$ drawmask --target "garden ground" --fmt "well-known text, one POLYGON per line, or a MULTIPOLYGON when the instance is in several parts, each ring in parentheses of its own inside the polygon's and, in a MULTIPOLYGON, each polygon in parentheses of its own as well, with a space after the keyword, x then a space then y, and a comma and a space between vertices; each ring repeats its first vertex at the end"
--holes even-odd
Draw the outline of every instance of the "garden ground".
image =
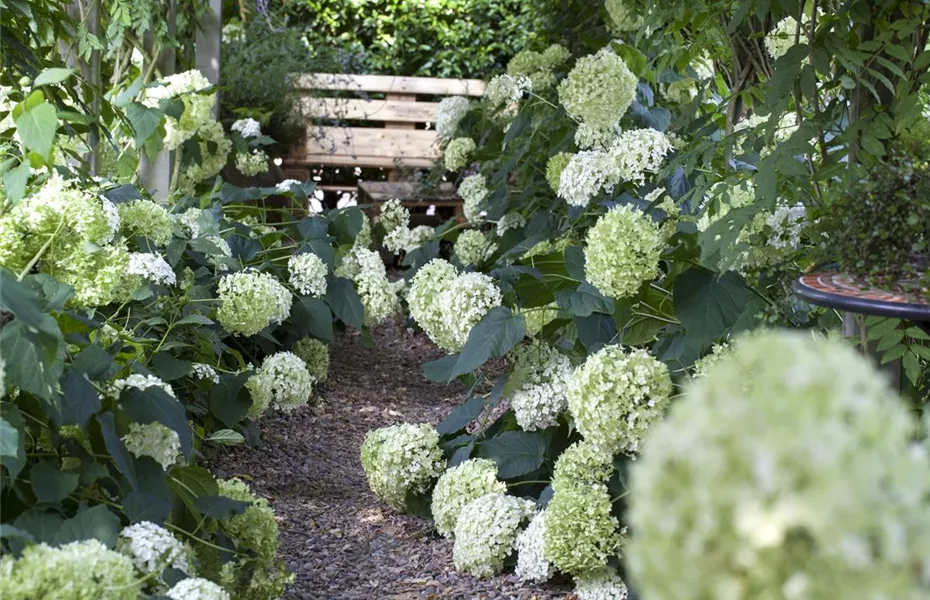
POLYGON ((456 573, 452 561, 452 542, 437 535, 426 523, 412 516, 398 514, 379 501, 369 489, 358 455, 366 431, 405 421, 438 423, 460 402, 466 391, 460 383, 448 386, 429 383, 422 374, 422 365, 442 355, 425 336, 391 323, 374 332, 376 347, 367 347, 355 331, 339 337, 331 346, 331 371, 318 402, 289 414, 273 413, 261 420, 262 442, 257 448, 239 447, 213 459, 218 476, 249 477, 256 493, 267 497, 275 508, 281 531, 281 555, 296 577, 287 594, 287 598, 365 599, 378 598, 404 600, 425 599, 542 600, 570 597, 562 586, 522 584, 511 573, 482 581, 456 573))

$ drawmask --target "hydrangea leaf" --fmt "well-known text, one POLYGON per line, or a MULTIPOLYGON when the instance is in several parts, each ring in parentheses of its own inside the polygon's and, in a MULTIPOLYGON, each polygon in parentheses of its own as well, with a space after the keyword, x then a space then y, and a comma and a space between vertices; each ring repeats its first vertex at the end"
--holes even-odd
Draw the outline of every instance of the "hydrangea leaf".
POLYGON ((308 297, 304 297, 294 306, 290 321, 303 333, 311 335, 319 339, 330 341, 333 339, 332 316, 330 309, 321 299, 308 297))
POLYGON ((74 517, 63 522, 53 538, 53 545, 60 545, 76 541, 93 538, 97 539, 111 549, 115 547, 120 525, 120 518, 104 505, 100 504, 80 511, 74 517))
POLYGON ((35 79, 32 84, 33 88, 37 88, 44 85, 53 85, 63 82, 74 74, 74 70, 67 68, 56 68, 54 67, 43 70, 35 79))
POLYGON ((176 359, 169 352, 160 352, 153 357, 152 362, 155 371, 161 379, 167 382, 175 380, 188 375, 191 371, 193 364, 189 361, 176 359))
POLYGON ((7 457, 16 457, 22 445, 19 430, 12 424, 4 418, 0 418, 0 456, 7 457))
POLYGON ((14 205, 22 199, 25 193, 27 183, 31 172, 31 168, 28 162, 24 162, 20 165, 4 173, 2 178, 6 193, 8 198, 14 205))
POLYGON ((136 491, 139 487, 135 465, 124 444, 115 430, 115 414, 109 411, 104 412, 104 413, 97 415, 95 419, 100 428, 104 443, 107 451, 113 459, 118 469, 126 478, 131 488, 136 491))
POLYGON ((214 432, 208 437, 204 438, 204 441, 212 442, 227 446, 239 445, 245 442, 244 436, 239 432, 229 429, 222 429, 214 432))
POLYGON ((62 396, 61 401, 61 425, 79 425, 84 431, 93 415, 101 409, 101 400, 93 386, 82 374, 75 370, 68 370, 61 379, 62 396))
POLYGON ((356 289, 349 280, 341 277, 331 277, 328 281, 327 293, 324 299, 338 318, 348 325, 361 330, 364 316, 364 309, 356 289))
POLYGON ((465 428, 468 424, 479 416, 484 408, 484 398, 480 396, 475 396, 464 402, 454 409, 436 428, 437 432, 441 435, 448 435, 459 431, 465 428))
POLYGON ((13 525, 17 528, 31 535, 36 542, 40 542, 51 543, 64 520, 58 513, 50 511, 41 510, 34 507, 21 514, 13 521, 13 525))
POLYGON ((502 433, 484 442, 478 446, 477 455, 483 458, 493 459, 498 466, 498 474, 501 479, 508 479, 525 475, 538 469, 543 463, 547 447, 546 436, 539 432, 528 432, 516 430, 511 430, 502 433))
POLYGON ((560 308, 564 309, 574 316, 586 317, 596 312, 610 314, 614 311, 613 302, 602 294, 593 286, 587 282, 583 282, 574 290, 560 290, 555 293, 556 302, 560 308))
POLYGON ((608 315, 598 313, 594 313, 588 316, 577 318, 575 322, 578 336, 584 346, 591 353, 596 352, 606 345, 610 344, 617 336, 617 327, 612 317, 608 315))
POLYGON ((244 418, 252 404, 251 394, 244 385, 253 372, 250 371, 238 374, 227 374, 221 375, 220 383, 211 387, 209 403, 211 412, 228 427, 232 427, 244 418))
POLYGON ((55 504, 62 501, 77 488, 80 475, 77 471, 63 471, 50 461, 44 460, 33 465, 29 472, 29 479, 37 500, 42 503, 55 504))
POLYGON ((86 374, 91 380, 102 380, 109 379, 119 367, 108 352, 98 345, 89 345, 74 356, 72 366, 75 371, 86 374))
POLYGON ((451 378, 473 371, 482 365, 491 357, 504 355, 525 337, 525 319, 521 314, 514 315, 509 307, 499 306, 490 310, 469 333, 468 339, 451 373, 451 378))
POLYGON ((194 504, 199 511, 208 516, 217 519, 227 519, 233 516, 243 513, 252 503, 237 500, 225 496, 215 495, 197 497, 194 504))
POLYGON ((23 111, 15 120, 18 135, 24 146, 29 150, 37 153, 43 157, 47 157, 51 151, 54 141, 58 124, 57 113, 54 105, 47 102, 43 102, 23 111))
POLYGON ((703 350, 728 331, 741 315, 747 302, 752 298, 753 294, 740 275, 734 272, 727 272, 718 277, 715 273, 702 269, 690 269, 677 278, 674 285, 674 303, 676 312, 689 337, 703 350))
POLYGON ((64 341, 53 318, 44 314, 40 320, 42 331, 34 331, 19 319, 5 325, 0 333, 0 355, 8 358, 5 367, 6 384, 14 386, 47 400, 54 398, 56 384, 63 369, 64 341), (54 328, 55 334, 46 333, 54 328))
POLYGON ((108 190, 103 193, 105 197, 115 204, 120 204, 143 198, 137 187, 131 184, 123 184, 108 190))
POLYGON ((135 491, 128 494, 122 502, 123 509, 132 523, 148 521, 158 524, 163 524, 170 514, 173 505, 170 501, 150 493, 139 491, 135 491))
POLYGON ((329 222, 325 218, 319 217, 307 217, 300 220, 296 226, 298 232, 304 240, 319 239, 325 239, 328 235, 329 222))
POLYGON ((174 466, 168 475, 168 486, 178 495, 188 508, 199 514, 196 502, 197 498, 208 496, 219 496, 219 487, 217 481, 209 471, 203 467, 195 466, 174 466))
POLYGON ((141 148, 158 128, 161 123, 164 116, 163 112, 157 109, 151 108, 136 102, 132 102, 128 104, 125 113, 127 118, 132 126, 134 133, 134 142, 137 148, 141 148))

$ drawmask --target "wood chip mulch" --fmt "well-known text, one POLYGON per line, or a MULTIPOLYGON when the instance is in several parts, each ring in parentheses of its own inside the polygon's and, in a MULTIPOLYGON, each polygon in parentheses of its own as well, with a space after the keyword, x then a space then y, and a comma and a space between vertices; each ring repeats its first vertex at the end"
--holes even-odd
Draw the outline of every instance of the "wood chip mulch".
POLYGON ((250 479, 254 490, 269 499, 275 509, 281 532, 280 554, 296 577, 285 597, 296 599, 338 599, 435 600, 446 599, 517 600, 572 599, 565 586, 523 584, 510 572, 485 581, 456 573, 452 561, 452 543, 435 534, 428 524, 416 518, 394 512, 370 493, 359 458, 359 449, 367 430, 403 422, 439 422, 464 398, 465 388, 457 383, 447 386, 430 383, 422 374, 422 365, 443 356, 427 338, 397 324, 381 326, 374 334, 376 347, 367 347, 355 332, 342 336, 332 344, 330 375, 316 403, 289 414, 272 414, 261 420, 262 442, 258 447, 235 447, 210 457, 218 477, 238 476, 250 479))

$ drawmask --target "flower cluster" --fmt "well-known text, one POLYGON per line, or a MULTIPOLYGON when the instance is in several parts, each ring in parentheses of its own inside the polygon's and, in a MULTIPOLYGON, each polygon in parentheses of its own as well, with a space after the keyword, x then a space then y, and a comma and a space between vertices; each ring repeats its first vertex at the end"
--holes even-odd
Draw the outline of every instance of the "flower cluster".
POLYGON ((507 490, 506 485, 497 479, 497 466, 492 460, 477 458, 468 460, 444 472, 439 479, 433 492, 431 504, 431 511, 437 532, 446 537, 451 537, 462 509, 471 501, 489 494, 505 494, 507 490))
POLYGON ((581 149, 607 150, 621 133, 619 126, 615 126, 603 129, 595 127, 583 122, 578 125, 574 137, 575 144, 581 149))
POLYGON ((120 532, 117 544, 117 550, 128 556, 139 571, 144 574, 159 573, 167 567, 178 569, 185 572, 189 572, 188 549, 167 530, 159 525, 148 521, 143 521, 126 527, 120 532))
POLYGON ((286 179, 278 183, 277 183, 275 187, 277 192, 282 193, 287 193, 291 192, 294 186, 300 186, 301 182, 297 180, 293 179, 286 179))
POLYGON ((198 379, 211 381, 215 384, 220 383, 220 377, 216 370, 210 365, 202 363, 195 363, 192 365, 193 375, 198 379))
POLYGON ((524 216, 517 212, 509 212, 501 217, 498 221, 495 230, 498 237, 502 237, 506 232, 512 229, 518 229, 523 228, 526 224, 526 220, 524 216))
MULTIPOLYGON (((572 155, 559 173, 559 181, 557 193, 559 197, 565 199, 568 204, 574 206, 585 206, 605 188, 611 188, 616 179, 616 166, 610 155, 602 151, 582 151, 572 155)), ((562 165, 561 160, 555 164, 562 165)))
POLYGON ((316 297, 325 295, 327 288, 327 280, 328 268, 325 262, 318 256, 312 253, 294 254, 288 261, 289 282, 299 294, 316 297))
POLYGON ((172 600, 230 600, 230 596, 223 588, 209 580, 201 578, 187 578, 179 582, 164 594, 172 600))
POLYGON ((431 425, 405 423, 378 429, 367 433, 361 449, 361 461, 372 490, 380 499, 398 510, 404 509, 408 492, 423 493, 429 488, 431 481, 440 475, 446 463, 439 445, 439 435, 431 425))
POLYGON ((776 249, 786 249, 790 250, 797 249, 800 245, 803 228, 807 221, 806 208, 800 204, 792 206, 779 204, 772 213, 765 216, 765 224, 771 231, 766 244, 776 249))
POLYGON ((692 378, 700 378, 705 376, 710 372, 713 367, 721 362, 726 360, 731 356, 733 351, 731 345, 726 342, 721 344, 714 344, 712 348, 712 352, 699 359, 694 363, 692 373, 692 378))
POLYGON ((185 72, 168 76, 158 82, 156 86, 146 88, 142 103, 151 108, 157 108, 162 99, 180 98, 185 107, 179 119, 166 115, 164 144, 168 150, 174 150, 193 137, 206 125, 214 122, 213 117, 214 96, 202 93, 212 85, 203 74, 196 70, 190 70, 185 72))
POLYGON ((161 255, 150 253, 131 253, 129 256, 129 262, 127 270, 128 274, 138 276, 146 280, 157 284, 174 285, 176 282, 176 275, 174 271, 161 255))
POLYGON ((261 126, 259 122, 252 118, 246 118, 235 121, 231 126, 231 130, 239 133, 244 138, 248 139, 262 136, 261 126))
POLYGON ((125 387, 130 387, 141 390, 145 390, 151 387, 157 387, 161 389, 170 396, 176 398, 175 394, 171 386, 156 376, 133 373, 123 379, 115 380, 112 385, 113 395, 117 398, 125 387))
POLYGON ((193 162, 183 171, 179 187, 179 191, 192 192, 197 183, 215 176, 226 166, 228 155, 232 148, 232 141, 227 138, 221 124, 215 121, 210 121, 202 126, 198 132, 198 144, 200 156, 200 160, 193 162))
POLYGON ((267 273, 246 271, 231 274, 222 278, 218 286, 218 297, 221 303, 216 317, 226 330, 234 334, 248 336, 254 335, 271 324, 280 324, 289 317, 292 301, 292 295, 275 277, 267 273))
POLYGON ((556 82, 555 70, 559 68, 571 58, 570 51, 559 45, 552 45, 542 52, 527 50, 522 51, 515 55, 507 65, 507 73, 514 78, 524 76, 529 79, 532 90, 542 91, 553 86, 556 82))
POLYGON ((762 331, 736 342, 736 351, 688 389, 684 398, 674 404, 667 417, 653 428, 632 471, 628 520, 635 533, 627 548, 627 564, 643 597, 660 600, 700 597, 804 598, 818 600, 861 596, 907 600, 926 599, 930 551, 930 462, 925 448, 913 444, 917 422, 868 359, 840 341, 813 340, 800 333, 762 331))
POLYGON ((486 209, 486 199, 489 193, 486 180, 483 175, 471 175, 463 179, 458 189, 458 194, 463 200, 463 211, 466 218, 469 222, 477 223, 483 220, 486 209))
POLYGON ((0 560, 0 570, 4 600, 69 599, 134 600, 139 597, 139 584, 132 561, 125 555, 108 549, 104 544, 94 538, 81 541, 73 542, 54 548, 44 543, 27 546, 19 558, 14 559, 10 554, 4 554, 0 560))
POLYGON ((608 346, 588 357, 584 364, 576 369, 568 383, 568 405, 578 431, 597 448, 610 454, 621 452, 635 453, 649 428, 661 418, 668 404, 672 388, 672 383, 667 367, 643 349, 632 349, 626 352, 621 346, 608 346))
POLYGON ((454 96, 442 99, 438 105, 435 121, 435 128, 439 136, 450 140, 454 136, 460 122, 470 108, 470 104, 467 98, 459 96, 454 96))
POLYGON ((530 79, 522 74, 515 77, 508 74, 502 74, 494 77, 488 84, 484 97, 488 104, 490 113, 496 113, 501 109, 518 102, 523 96, 525 92, 531 91, 532 87, 532 83, 530 79))
POLYGON ((411 282, 407 298, 411 316, 438 346, 450 353, 461 352, 472 328, 493 308, 501 304, 502 298, 500 290, 489 276, 479 273, 458 274, 452 265, 441 259, 434 259, 418 271, 411 282))
POLYGON ((170 467, 178 462, 181 456, 180 442, 178 433, 172 429, 158 422, 143 424, 132 422, 129 426, 129 432, 121 438, 128 451, 137 457, 148 456, 152 458, 157 462, 167 471, 170 467))
POLYGON ((454 255, 457 260, 462 266, 475 265, 480 265, 492 255, 497 250, 497 245, 489 241, 481 231, 472 229, 461 232, 457 239, 454 248, 454 255))
POLYGON ((251 394, 253 402, 248 415, 253 418, 259 418, 271 404, 276 409, 288 412, 307 404, 313 392, 315 378, 308 372, 305 362, 291 352, 282 351, 265 358, 260 368, 247 380, 246 385, 251 394))
POLYGON ((638 80, 623 60, 607 46, 596 54, 580 58, 568 75, 559 86, 559 100, 570 115, 597 129, 605 130, 614 128, 627 111, 635 96, 638 80))
POLYGON ((620 135, 610 149, 610 154, 616 165, 622 180, 640 185, 645 184, 645 173, 656 173, 668 154, 672 151, 673 147, 668 137, 663 133, 653 129, 646 128, 627 131, 620 135))
MULTIPOLYGON (((797 20, 793 16, 788 16, 779 21, 765 37, 764 42, 765 49, 774 61, 786 54, 795 44, 799 25, 797 20)), ((806 32, 802 29, 800 32, 802 42, 806 41, 806 32)), ((807 20, 806 15, 801 24, 806 25, 807 20)))
POLYGON ((576 442, 563 451, 556 461, 554 468, 552 482, 553 489, 557 492, 562 489, 575 486, 591 486, 606 483, 613 472, 612 455, 596 447, 588 440, 576 442))
POLYGON ((574 593, 579 600, 628 600, 628 589, 620 577, 612 569, 605 569, 576 579, 574 593))
POLYGON ((235 158, 235 165, 237 170, 242 174, 246 176, 255 176, 267 172, 269 159, 268 155, 262 149, 254 149, 249 152, 237 152, 235 158))
POLYGON ((476 143, 471 138, 461 137, 451 140, 444 151, 444 160, 446 169, 453 171, 460 169, 468 165, 471 156, 476 149, 476 143))
POLYGON ((79 307, 91 307, 108 304, 132 293, 124 279, 129 260, 129 252, 123 243, 110 244, 120 224, 119 213, 109 200, 89 194, 54 173, 37 192, 24 199, 0 218, 0 265, 19 273, 38 255, 42 271, 51 275, 58 281, 73 287, 76 292, 70 303, 79 307), (46 247, 48 240, 55 241, 46 247))
POLYGON ((358 293, 365 310, 364 320, 367 325, 376 325, 398 314, 401 309, 396 286, 388 280, 384 263, 379 253, 356 246, 344 260, 348 263, 347 270, 358 289, 358 293))
POLYGON ((521 428, 527 431, 550 428, 558 424, 558 417, 567 409, 567 380, 572 372, 572 365, 568 358, 556 350, 543 344, 535 344, 517 347, 513 352, 513 370, 507 385, 514 388, 510 398, 510 405, 521 428))
POLYGON ((588 231, 585 250, 585 275, 587 280, 604 294, 613 298, 623 298, 635 295, 643 283, 658 277, 660 256, 663 248, 663 242, 658 228, 645 214, 628 205, 614 208, 599 218, 593 227, 588 231))
POLYGON ((305 364, 308 371, 317 382, 323 382, 328 378, 328 374, 330 361, 329 352, 329 347, 321 341, 311 337, 304 337, 296 342, 291 349, 291 352, 302 360, 305 364))
POLYGON ((558 192, 560 188, 561 175, 563 171, 569 163, 572 157, 572 153, 561 152, 551 156, 547 163, 546 174, 546 180, 553 191, 558 192))
POLYGON ((149 239, 157 245, 164 246, 170 242, 175 232, 175 221, 164 207, 150 200, 140 199, 118 205, 122 234, 128 238, 135 235, 149 239))
POLYGON ((554 494, 547 508, 548 514, 543 538, 545 555, 552 564, 561 571, 577 576, 581 576, 605 568, 609 558, 617 554, 623 542, 617 518, 612 514, 611 496, 605 484, 583 485, 564 485, 554 494))
POLYGON ((208 214, 208 212, 196 207, 191 207, 182 212, 171 215, 176 224, 180 227, 182 231, 187 233, 190 239, 195 239, 199 237, 201 232, 203 215, 208 214))
POLYGON ((531 501, 500 493, 486 495, 473 500, 462 509, 455 527, 455 542, 453 548, 453 561, 458 570, 467 572, 477 577, 491 577, 502 569, 506 558, 512 553, 520 525, 535 513, 535 504, 531 501))
POLYGON ((379 221, 387 233, 391 233, 395 230, 409 227, 410 215, 409 210, 403 206, 401 201, 395 198, 388 201, 381 205, 380 217, 379 221))
POLYGON ((523 581, 546 582, 553 576, 554 568, 545 555, 544 539, 548 510, 544 510, 535 515, 525 529, 516 538, 515 547, 517 551, 517 562, 515 570, 516 575, 523 581))

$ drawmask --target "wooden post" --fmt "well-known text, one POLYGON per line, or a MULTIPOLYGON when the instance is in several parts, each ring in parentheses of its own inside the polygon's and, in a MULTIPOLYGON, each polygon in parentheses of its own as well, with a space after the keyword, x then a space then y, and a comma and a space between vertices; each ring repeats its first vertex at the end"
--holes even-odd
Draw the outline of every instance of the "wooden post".
MULTIPOLYGON (((103 93, 101 82, 101 52, 93 49, 89 61, 78 60, 78 49, 76 43, 72 44, 59 40, 58 45, 59 52, 66 65, 70 68, 79 70, 84 80, 93 87, 93 96, 88 104, 92 115, 99 118, 100 97, 103 93)), ((74 0, 66 10, 76 22, 84 23, 89 33, 96 36, 99 32, 99 12, 95 1, 86 6, 81 2, 85 0, 74 0)), ((97 175, 99 155, 98 147, 99 139, 99 129, 91 128, 87 141, 90 151, 84 155, 92 175, 97 175)))
MULTIPOLYGON (((195 52, 196 68, 215 86, 220 84, 221 64, 222 18, 222 0, 209 0, 209 10, 204 16, 196 35, 195 52)), ((214 108, 214 117, 219 117, 219 93, 217 90, 214 108)))
MULTIPOLYGON (((143 150, 140 159, 140 177, 143 184, 156 200, 163 200, 167 198, 171 181, 172 167, 172 159, 171 152, 162 149, 153 159, 149 159, 143 150)), ((162 49, 156 60, 156 66, 162 76, 174 74, 176 66, 176 58, 174 49, 162 49)), ((168 0, 168 29, 171 34, 175 34, 176 12, 175 0, 168 0)), ((155 48, 155 42, 150 32, 144 36, 144 44, 150 54, 155 48)))
MULTIPOLYGON (((386 101, 416 102, 416 94, 392 93, 386 93, 386 101)), ((415 123, 399 122, 395 122, 385 121, 385 129, 393 129, 412 130, 416 128, 415 123)), ((391 168, 388 172, 388 181, 395 182, 400 180, 400 170, 391 168)))

